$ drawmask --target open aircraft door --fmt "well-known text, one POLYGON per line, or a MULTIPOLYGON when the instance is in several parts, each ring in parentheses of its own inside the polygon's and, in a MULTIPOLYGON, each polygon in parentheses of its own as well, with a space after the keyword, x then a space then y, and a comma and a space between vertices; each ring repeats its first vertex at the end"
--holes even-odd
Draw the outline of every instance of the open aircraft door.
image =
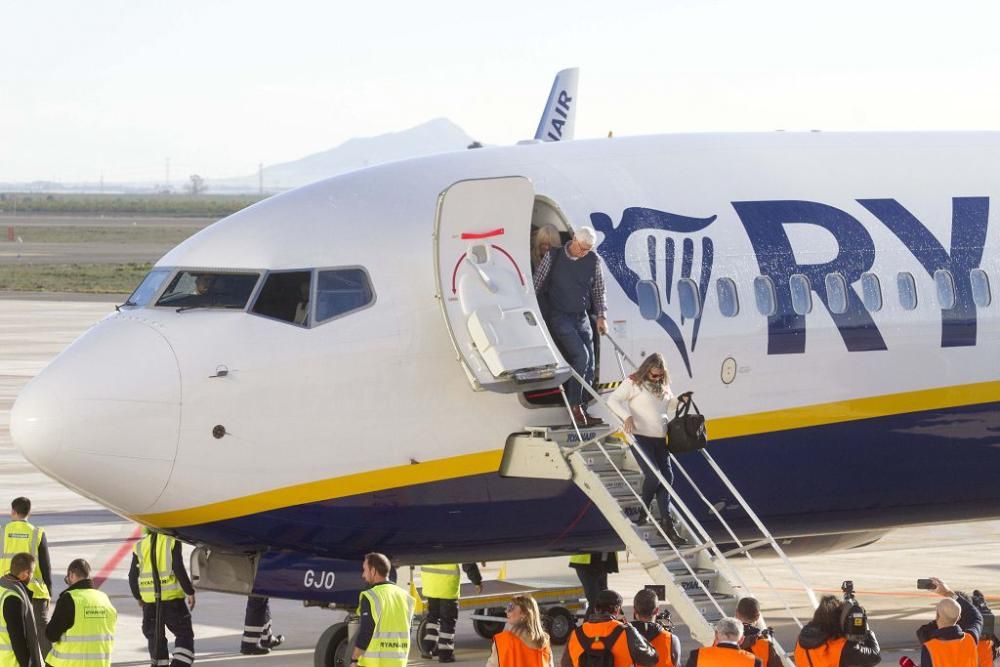
POLYGON ((541 317, 532 282, 529 251, 534 190, 530 182, 522 176, 458 181, 439 196, 435 232, 437 293, 453 344, 473 389, 509 393, 559 386, 569 377, 570 369, 556 348, 541 317))

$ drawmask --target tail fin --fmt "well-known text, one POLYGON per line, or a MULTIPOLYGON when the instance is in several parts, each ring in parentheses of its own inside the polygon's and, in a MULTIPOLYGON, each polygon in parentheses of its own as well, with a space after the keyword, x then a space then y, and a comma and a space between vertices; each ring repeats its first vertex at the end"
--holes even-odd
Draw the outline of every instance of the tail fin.
POLYGON ((579 68, 570 68, 558 72, 553 83, 546 105, 535 134, 534 138, 543 141, 558 141, 573 140, 575 131, 576 100, 579 72, 579 68))

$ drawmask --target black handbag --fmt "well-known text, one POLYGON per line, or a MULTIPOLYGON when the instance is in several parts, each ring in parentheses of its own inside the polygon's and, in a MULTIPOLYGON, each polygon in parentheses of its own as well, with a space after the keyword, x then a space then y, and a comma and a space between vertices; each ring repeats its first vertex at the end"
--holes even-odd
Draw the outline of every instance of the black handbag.
POLYGON ((689 396, 688 401, 679 403, 673 419, 668 423, 667 432, 667 448, 669 452, 675 455, 704 449, 707 445, 707 432, 704 418, 693 401, 689 396))

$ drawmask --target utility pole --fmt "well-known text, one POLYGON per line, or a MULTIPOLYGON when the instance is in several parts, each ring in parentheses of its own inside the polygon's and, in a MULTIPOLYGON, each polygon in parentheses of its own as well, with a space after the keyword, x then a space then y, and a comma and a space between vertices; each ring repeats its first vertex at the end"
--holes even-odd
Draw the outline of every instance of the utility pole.
POLYGON ((260 196, 263 196, 264 189, 263 184, 263 164, 261 161, 258 166, 258 192, 260 196))

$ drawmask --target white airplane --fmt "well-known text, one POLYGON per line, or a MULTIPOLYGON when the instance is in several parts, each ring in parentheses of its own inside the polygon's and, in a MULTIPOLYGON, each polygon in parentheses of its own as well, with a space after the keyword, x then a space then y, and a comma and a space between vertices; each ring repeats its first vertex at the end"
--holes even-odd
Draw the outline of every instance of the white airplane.
MULTIPOLYGON (((708 418, 713 454, 776 536, 814 548, 863 544, 896 525, 1000 517, 1000 329, 995 291, 1000 277, 1000 235, 989 205, 999 195, 1000 134, 774 134, 678 135, 539 143, 439 155, 372 167, 275 196, 217 222, 164 255, 124 306, 82 335, 23 390, 12 411, 12 439, 28 459, 51 477, 133 520, 221 552, 260 554, 254 581, 233 577, 246 590, 308 600, 356 601, 358 558, 375 549, 403 564, 540 557, 620 547, 616 535, 572 481, 507 478, 498 473, 507 438, 528 426, 567 423, 564 408, 531 404, 524 391, 549 392, 567 372, 544 327, 531 285, 529 238, 533 225, 595 226, 605 270, 612 335, 634 360, 658 350, 668 358, 674 392, 693 390, 708 418)), ((689 468, 707 497, 729 511, 728 493, 696 462, 689 468)), ((622 379, 609 343, 603 339, 599 384, 622 379)))

